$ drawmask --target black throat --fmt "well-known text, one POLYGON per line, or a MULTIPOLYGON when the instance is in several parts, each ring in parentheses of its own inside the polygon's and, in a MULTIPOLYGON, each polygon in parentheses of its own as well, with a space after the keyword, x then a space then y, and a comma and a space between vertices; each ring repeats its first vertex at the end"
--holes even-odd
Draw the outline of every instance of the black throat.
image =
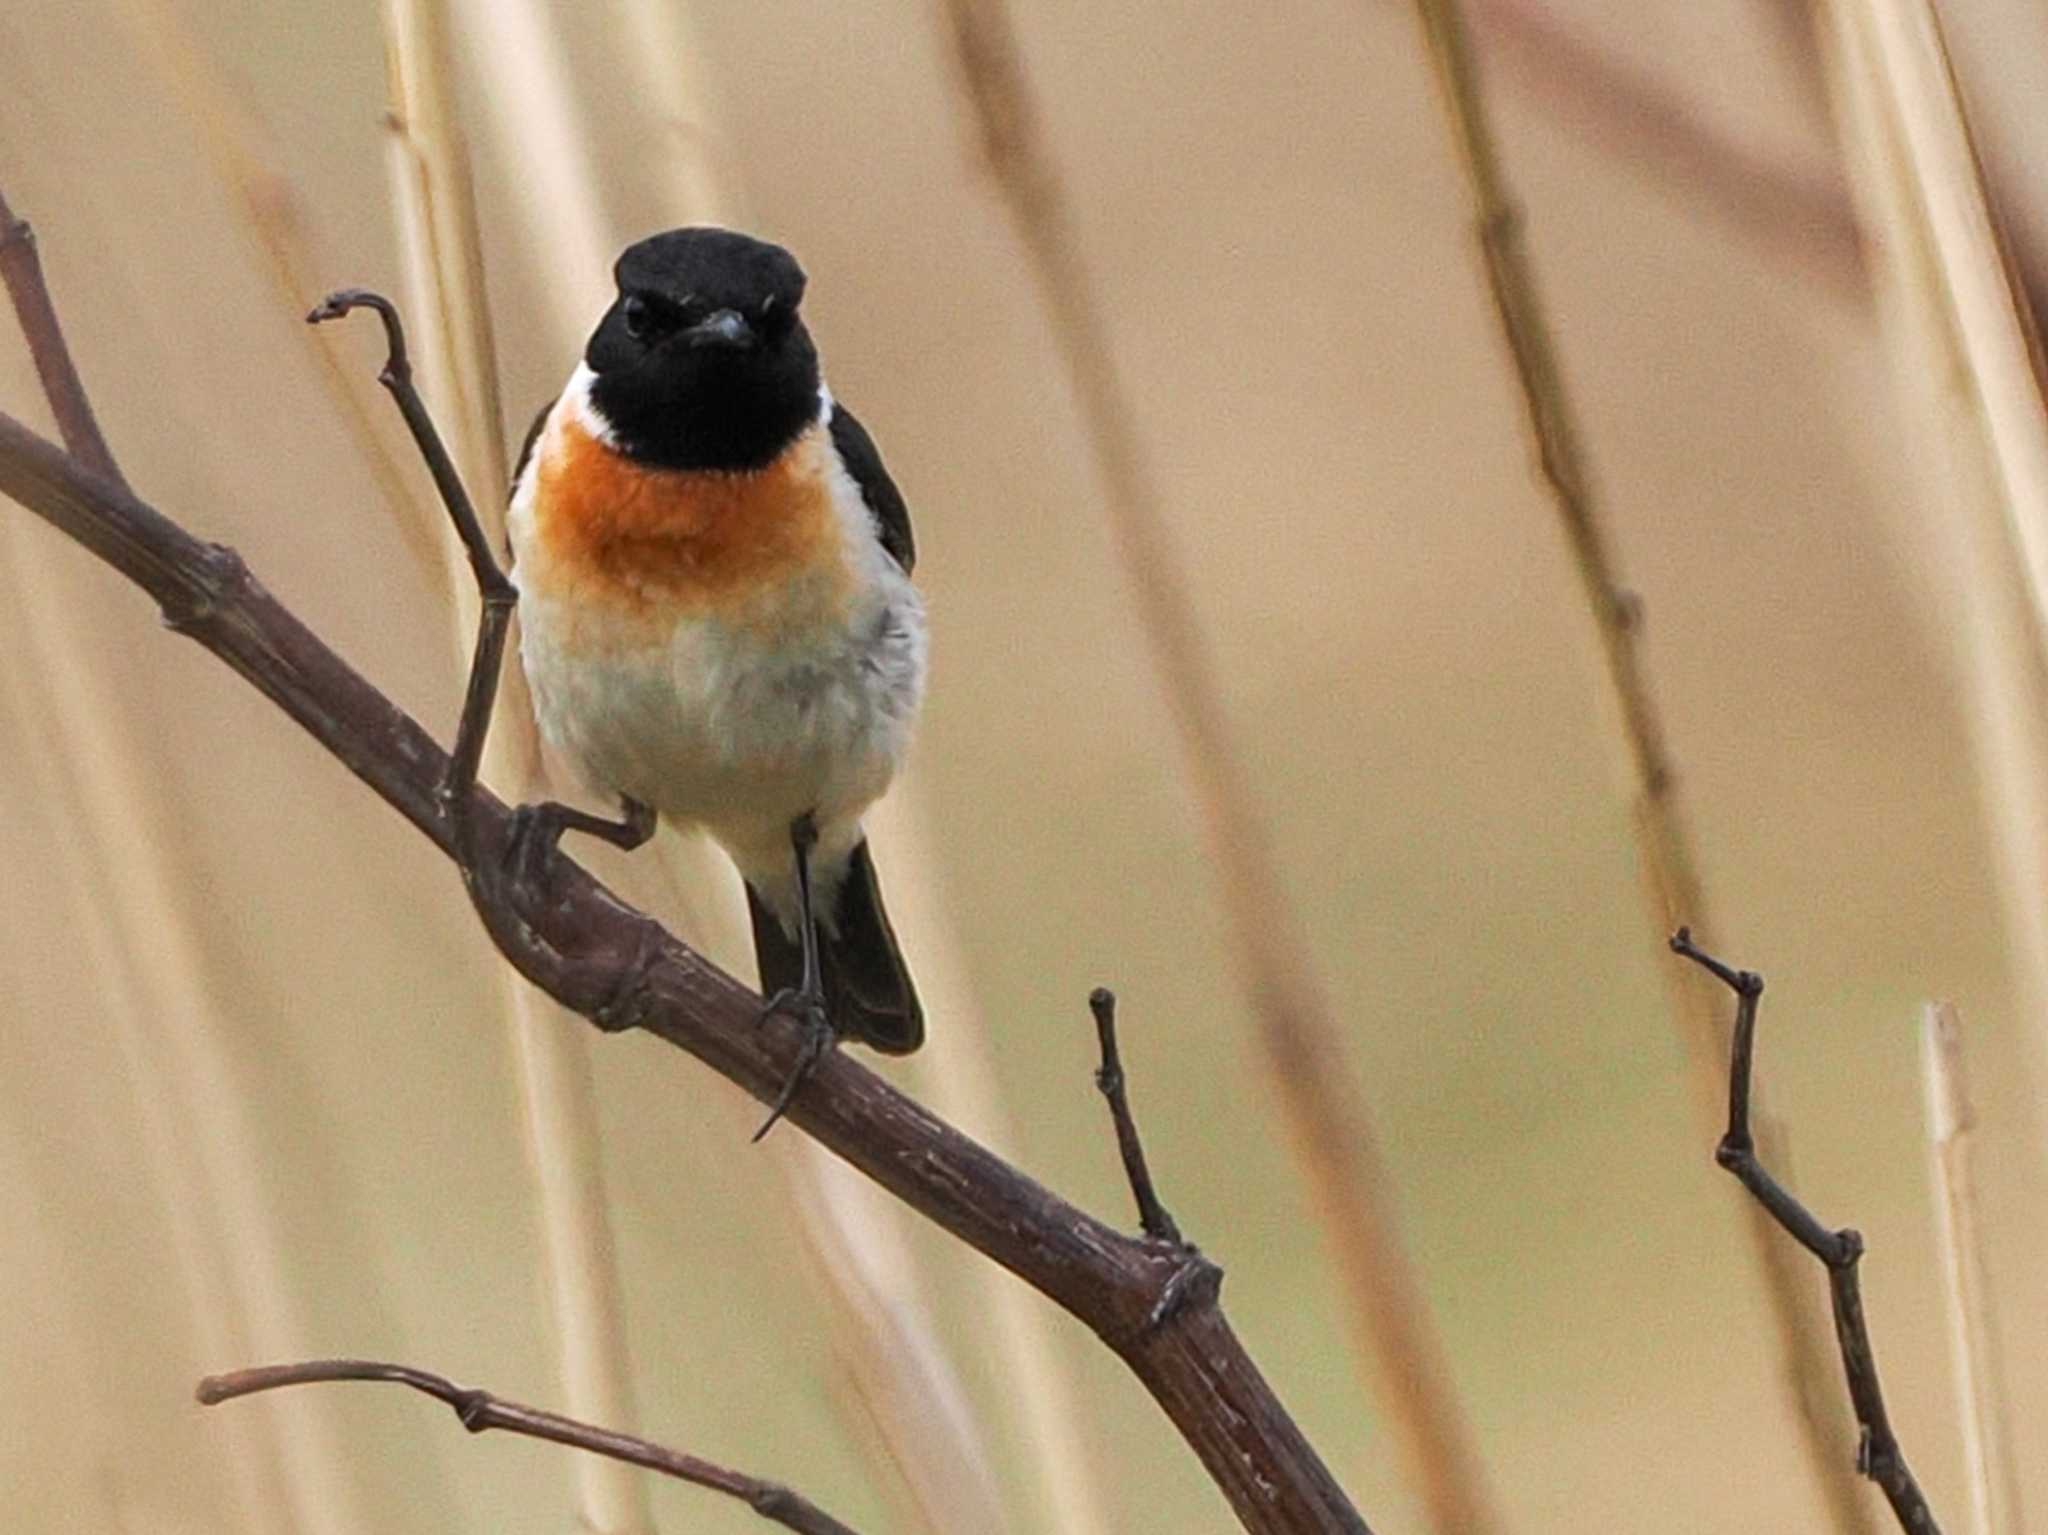
POLYGON ((740 472, 766 467, 820 417, 820 372, 815 348, 799 320, 770 345, 746 350, 691 346, 682 337, 654 349, 636 366, 598 372, 591 383, 591 399, 624 450, 637 460, 672 469, 740 472))

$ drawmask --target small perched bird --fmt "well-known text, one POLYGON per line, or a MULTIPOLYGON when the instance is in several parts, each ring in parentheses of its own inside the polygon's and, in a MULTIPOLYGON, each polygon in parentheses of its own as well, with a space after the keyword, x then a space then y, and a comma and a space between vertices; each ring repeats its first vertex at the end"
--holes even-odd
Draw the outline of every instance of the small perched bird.
POLYGON ((615 264, 617 292, 563 392, 537 419, 517 467, 508 517, 525 663, 542 734, 596 792, 622 801, 621 822, 549 806, 548 840, 571 828, 635 848, 664 820, 710 833, 745 878, 766 1011, 790 1012, 811 1031, 765 1134, 820 1056, 841 1036, 901 1054, 923 1042, 923 1012, 888 919, 860 819, 899 768, 926 682, 926 632, 907 508, 866 429, 829 392, 800 310, 807 278, 786 249, 727 229, 681 228, 631 245, 615 264))

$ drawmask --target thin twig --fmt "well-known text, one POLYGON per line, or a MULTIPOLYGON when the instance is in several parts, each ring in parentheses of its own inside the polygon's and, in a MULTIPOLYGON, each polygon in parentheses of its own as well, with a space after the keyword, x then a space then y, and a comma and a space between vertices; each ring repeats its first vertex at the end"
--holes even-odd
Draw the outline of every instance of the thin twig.
POLYGON ((1039 124, 1036 101, 1004 0, 946 0, 942 8, 957 69, 988 166, 1029 259, 1052 331, 1080 406, 1107 519, 1141 629, 1176 729, 1180 755, 1219 879, 1239 974, 1252 1005, 1255 1037, 1341 1278, 1353 1333, 1408 1470, 1440 1535, 1484 1535, 1500 1525, 1451 1380, 1450 1368, 1402 1242, 1389 1177, 1309 943, 1282 880, 1229 724, 1160 495, 1134 429, 1135 414, 1110 345, 1113 327, 1081 257, 1061 172, 1039 124))
POLYGON ((1850 1398, 1861 1433, 1856 1468, 1881 1487, 1907 1535, 1938 1535, 1938 1525, 1906 1463, 1887 1414, 1860 1293, 1859 1266, 1865 1242, 1855 1229, 1828 1230, 1760 1162, 1749 1119, 1756 1019, 1765 982, 1757 973, 1734 969, 1696 946, 1683 926, 1668 940, 1672 951, 1694 962, 1723 982, 1738 998, 1731 1054, 1727 1127, 1716 1148, 1716 1162, 1738 1179, 1776 1223, 1827 1268, 1836 1327, 1850 1398))
POLYGON ((629 1434, 620 1433, 509 1400, 480 1389, 462 1387, 437 1374, 402 1364, 356 1359, 331 1359, 252 1368, 203 1378, 195 1396, 204 1406, 291 1386, 346 1381, 369 1381, 404 1385, 447 1404, 470 1433, 501 1430, 557 1443, 645 1468, 738 1499, 760 1517, 803 1535, 858 1535, 794 1490, 629 1434))
POLYGON ((33 229, 28 222, 17 217, 0 192, 0 271, 61 438, 70 453, 89 469, 125 487, 126 482, 104 438, 66 342, 44 276, 33 229))
POLYGON ((1155 1240, 1180 1245, 1184 1241, 1176 1224, 1159 1199, 1147 1166, 1134 1117, 1130 1109, 1116 1035, 1116 998, 1108 988, 1096 988, 1090 995, 1089 1004, 1097 1026, 1102 1062, 1096 1076, 1097 1085, 1109 1104, 1123 1164, 1137 1204, 1142 1230, 1155 1240))
POLYGON ((2017 1463, 2013 1455, 1995 1310, 1984 1272, 1984 1253, 1972 1164, 1975 1115, 1965 1079, 1960 1017, 1952 1003, 1929 1003, 1924 1010, 1921 1039, 1938 1242, 1942 1263, 1963 1455, 1970 1484, 1974 1535, 2022 1535, 2022 1514, 2017 1463))
MULTIPOLYGON (((1606 680, 1615 701, 1633 779, 1637 834, 1653 899, 1652 926, 1659 938, 1681 922, 1710 931, 1705 894, 1662 718, 1639 646, 1639 603, 1621 579, 1534 273, 1523 243, 1521 213, 1507 182, 1458 0, 1415 0, 1473 205, 1474 225, 1494 308, 1514 366, 1539 468, 1566 536, 1599 638, 1606 680)), ((1823 1330, 1787 1256, 1760 1218, 1751 1218, 1751 1244, 1773 1313, 1788 1391, 1808 1454, 1839 1529, 1867 1530, 1870 1517, 1855 1489, 1829 1470, 1848 1455, 1846 1426, 1825 1383, 1830 1373, 1823 1330)), ((1680 983, 1672 993, 1702 1121, 1716 1120, 1727 1050, 1697 986, 1680 983)))

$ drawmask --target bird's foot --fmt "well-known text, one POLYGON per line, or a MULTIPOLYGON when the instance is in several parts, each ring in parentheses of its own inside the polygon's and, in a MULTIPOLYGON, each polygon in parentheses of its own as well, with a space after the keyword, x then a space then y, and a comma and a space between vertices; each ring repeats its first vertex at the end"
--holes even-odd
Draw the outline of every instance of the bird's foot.
POLYGON ((798 1092, 820 1062, 837 1045, 837 1035, 830 1021, 823 995, 820 991, 786 986, 766 1000, 757 1020, 761 1024, 777 1013, 793 1017, 803 1028, 803 1038, 796 1061, 771 1107, 770 1114, 751 1138, 758 1143, 784 1115, 798 1092))
POLYGON ((512 810, 512 825, 504 850, 504 868, 516 888, 523 893, 538 895, 547 885, 566 823, 561 813, 566 807, 550 802, 520 804, 512 810))
POLYGON ((562 836, 569 829, 585 833, 628 852, 639 848, 655 834, 656 814, 650 807, 629 797, 623 799, 624 816, 616 821, 552 801, 521 804, 513 810, 513 825, 505 851, 506 871, 521 890, 534 894, 544 889, 551 876, 562 836))

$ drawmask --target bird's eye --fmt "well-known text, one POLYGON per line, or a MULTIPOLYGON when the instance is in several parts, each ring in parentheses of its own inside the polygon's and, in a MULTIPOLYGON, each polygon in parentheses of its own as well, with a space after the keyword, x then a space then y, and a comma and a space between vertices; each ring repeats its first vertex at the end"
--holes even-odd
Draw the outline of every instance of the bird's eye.
POLYGON ((652 307, 640 294, 626 296, 621 311, 623 323, 628 335, 636 340, 644 340, 654 328, 655 318, 652 307))

